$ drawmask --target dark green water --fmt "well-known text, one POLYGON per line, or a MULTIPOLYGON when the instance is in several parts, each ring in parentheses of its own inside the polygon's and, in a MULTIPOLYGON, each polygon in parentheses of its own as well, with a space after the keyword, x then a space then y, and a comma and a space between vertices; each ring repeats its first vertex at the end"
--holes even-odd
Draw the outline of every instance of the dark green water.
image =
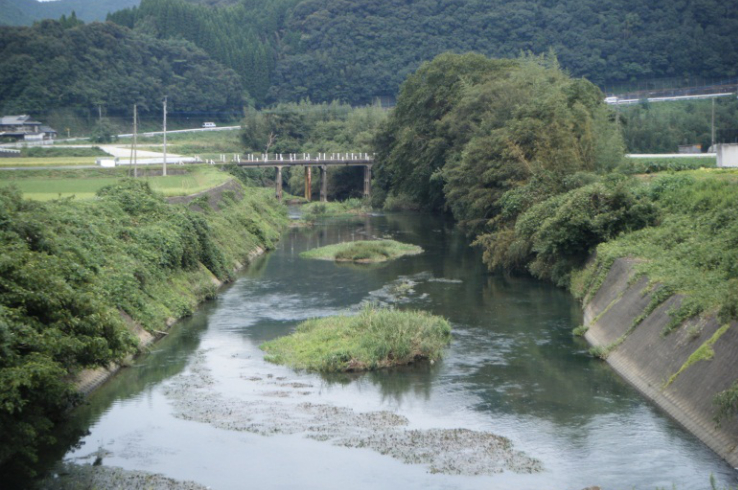
POLYGON ((279 249, 261 258, 215 301, 181 324, 148 355, 96 393, 65 428, 69 443, 53 459, 88 464, 102 454, 102 464, 157 473, 178 479, 193 480, 215 489, 272 488, 548 489, 579 490, 595 484, 605 489, 708 488, 711 473, 721 486, 736 485, 734 470, 621 381, 605 364, 586 356, 587 344, 571 336, 571 330, 582 322, 579 305, 564 291, 531 279, 492 277, 483 272, 478 254, 451 225, 424 215, 387 215, 351 221, 335 221, 286 232, 279 249), (289 332, 300 320, 354 310, 367 301, 425 310, 447 317, 454 327, 453 341, 443 362, 349 377, 327 378, 265 363, 258 344, 289 332), (315 420, 295 415, 306 406, 320 405, 355 413, 386 411, 406 417, 412 430, 465 428, 509 437, 515 448, 540 461, 544 470, 535 474, 502 473, 472 476, 430 473, 426 464, 407 464, 375 450, 344 447, 309 435, 315 420), (370 237, 389 237, 424 247, 425 253, 379 266, 344 266, 299 258, 300 251, 337 242, 370 237), (227 425, 214 414, 227 405, 230 421, 227 425), (250 428, 234 430, 240 419, 250 419, 250 428))

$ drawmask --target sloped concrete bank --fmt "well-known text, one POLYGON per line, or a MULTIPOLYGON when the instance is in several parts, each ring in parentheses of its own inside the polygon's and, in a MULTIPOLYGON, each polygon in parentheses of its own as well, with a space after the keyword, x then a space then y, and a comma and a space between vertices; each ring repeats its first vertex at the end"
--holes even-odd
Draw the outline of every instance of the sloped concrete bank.
POLYGON ((606 360, 620 375, 734 467, 738 467, 738 424, 735 417, 723 420, 719 427, 714 420, 715 408, 713 401, 715 395, 731 387, 738 377, 738 330, 734 321, 726 331, 714 317, 689 320, 666 336, 661 333, 670 320, 669 312, 684 299, 679 296, 672 296, 636 325, 636 320, 644 313, 654 293, 647 277, 636 277, 634 259, 619 259, 614 263, 599 290, 593 295, 585 299, 584 322, 588 329, 584 337, 594 346, 606 349, 606 360), (700 354, 711 348, 714 353, 712 358, 700 354))
MULTIPOLYGON (((87 369, 80 372, 75 379, 75 385, 78 392, 83 395, 87 396, 110 379, 134 359, 136 356, 130 356, 121 363, 113 363, 104 368, 87 369)), ((181 319, 170 318, 157 335, 153 335, 128 318, 126 318, 130 330, 138 339, 138 348, 139 352, 143 352, 146 347, 164 337, 172 326, 181 319)), ((246 261, 246 265, 238 263, 234 268, 234 272, 242 269, 252 262, 254 258, 266 252, 266 249, 259 247, 251 252, 246 261)), ((219 288, 225 285, 224 283, 213 277, 214 284, 219 288)), ((125 318, 128 315, 123 314, 125 318)))

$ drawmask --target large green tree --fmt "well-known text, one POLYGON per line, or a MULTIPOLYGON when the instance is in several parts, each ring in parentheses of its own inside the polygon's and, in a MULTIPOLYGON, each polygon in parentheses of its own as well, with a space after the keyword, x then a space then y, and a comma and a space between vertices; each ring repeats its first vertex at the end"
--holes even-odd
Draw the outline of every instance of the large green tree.
MULTIPOLYGON (((377 137, 377 199, 396 197, 431 210, 449 210, 486 251, 485 260, 490 267, 520 268, 533 260, 529 237, 524 239, 525 253, 516 240, 516 220, 536 204, 593 181, 619 163, 623 153, 622 139, 612 112, 604 103, 601 91, 587 80, 570 78, 560 68, 555 57, 522 57, 515 60, 493 60, 477 54, 444 54, 425 64, 402 85, 396 109, 377 137)), ((619 225, 604 228, 579 247, 585 249, 619 225)))

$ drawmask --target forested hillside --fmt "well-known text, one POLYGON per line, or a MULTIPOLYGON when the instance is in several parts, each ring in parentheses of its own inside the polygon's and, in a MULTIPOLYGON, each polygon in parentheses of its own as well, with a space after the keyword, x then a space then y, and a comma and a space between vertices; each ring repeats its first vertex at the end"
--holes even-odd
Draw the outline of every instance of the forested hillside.
POLYGON ((205 49, 212 57, 236 71, 240 76, 245 87, 256 103, 263 103, 272 84, 272 77, 281 47, 284 22, 287 12, 300 0, 243 0, 233 5, 229 2, 189 2, 185 0, 143 0, 140 6, 116 12, 108 17, 111 21, 160 39, 186 39, 205 49), (211 4, 219 6, 214 9, 211 4))
POLYGON ((735 3, 712 0, 686 1, 657 0, 646 2, 631 0, 404 0, 348 2, 337 0, 305 0, 294 9, 285 30, 300 32, 299 44, 289 46, 278 66, 274 94, 281 99, 293 99, 307 94, 318 101, 334 96, 363 102, 378 94, 394 94, 402 81, 423 62, 444 51, 464 52, 473 51, 496 57, 514 57, 523 52, 544 53, 551 49, 555 51, 563 68, 575 76, 582 76, 599 85, 631 79, 697 75, 708 77, 735 76, 738 59, 738 42, 734 34, 738 28, 738 10, 735 3))
POLYGON ((0 25, 19 25, 30 24, 32 20, 28 14, 18 6, 18 2, 15 0, 0 0, 0 25))
POLYGON ((473 51, 496 57, 516 57, 522 52, 545 53, 554 49, 564 69, 575 76, 583 76, 600 86, 625 81, 669 77, 685 80, 696 76, 715 79, 738 76, 738 9, 734 3, 715 0, 686 1, 584 0, 366 0, 354 2, 339 0, 190 0, 142 0, 141 7, 112 15, 110 20, 162 37, 183 37, 196 43, 213 56, 237 71, 257 102, 294 101, 309 96, 314 102, 338 99, 354 103, 368 103, 377 95, 395 95, 401 82, 422 63, 445 51, 462 52, 473 51))
POLYGON ((35 0, 0 0, 0 25, 29 25, 34 21, 45 19, 57 19, 63 15, 68 16, 74 11, 78 18, 87 21, 103 21, 108 13, 139 4, 141 0, 61 0, 42 2, 35 0))
POLYGON ((90 108, 100 105, 110 111, 131 111, 133 103, 138 103, 142 111, 159 108, 163 96, 168 94, 173 108, 180 110, 213 110, 241 105, 244 95, 239 77, 231 70, 225 68, 192 44, 182 40, 162 41, 139 35, 125 28, 109 23, 94 23, 85 25, 73 18, 62 21, 44 21, 31 27, 9 27, 0 29, 0 113, 43 113, 55 108, 90 108))
MULTIPOLYGON (((108 16, 109 20, 155 38, 191 41, 220 63, 234 70, 255 105, 309 98, 315 102, 337 100, 364 105, 380 95, 395 96, 402 81, 422 63, 443 52, 476 52, 495 57, 516 57, 522 52, 545 53, 554 50, 564 70, 575 76, 584 76, 601 87, 620 82, 669 77, 685 81, 695 77, 714 79, 738 77, 738 10, 733 2, 706 0, 688 2, 616 0, 490 0, 364 0, 360 2, 333 0, 141 0, 140 5, 122 9, 108 16)), ((22 22, 29 16, 38 19, 39 9, 46 9, 47 17, 60 18, 62 6, 77 7, 77 18, 86 19, 87 0, 64 0, 42 4, 29 0, 6 5, 0 0, 5 22, 22 22)), ((29 76, 43 82, 43 76, 31 65, 53 59, 41 53, 30 54, 4 43, 4 61, 24 53, 31 57, 12 65, 12 71, 36 71, 29 76)), ((26 93, 27 113, 49 102, 43 91, 33 90, 26 93)), ((97 11, 139 3, 135 0, 110 0, 95 3, 97 11)), ((16 31, 3 31, 2 36, 12 41, 16 31)), ((101 50, 94 58, 110 57, 101 50)), ((29 31, 47 37, 41 30, 29 31)), ((76 98, 67 92, 61 98, 76 98)), ((240 102, 228 109, 239 108, 240 102)))

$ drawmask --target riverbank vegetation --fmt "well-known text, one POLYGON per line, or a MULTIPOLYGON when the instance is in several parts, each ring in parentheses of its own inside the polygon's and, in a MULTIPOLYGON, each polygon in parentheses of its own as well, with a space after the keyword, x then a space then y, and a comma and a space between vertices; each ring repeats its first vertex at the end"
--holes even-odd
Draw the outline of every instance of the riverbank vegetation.
POLYGON ((324 218, 335 217, 356 216, 365 215, 371 212, 371 206, 362 199, 352 198, 342 201, 316 202, 311 202, 303 205, 301 209, 303 219, 309 221, 324 218))
POLYGON ((300 254, 301 257, 311 259, 328 260, 340 262, 354 262, 371 263, 382 262, 408 255, 416 255, 423 252, 421 247, 414 245, 401 243, 394 240, 363 240, 361 241, 346 242, 322 247, 304 252, 300 254))
POLYGON ((401 311, 368 306, 356 315, 345 315, 309 320, 300 324, 294 334, 265 343, 260 347, 265 351, 267 360, 294 368, 328 372, 365 371, 407 364, 421 360, 436 360, 442 357, 444 347, 450 342, 451 328, 445 319, 419 311, 401 311))
MULTIPOLYGON (((738 320, 738 255, 738 214, 738 175, 735 170, 701 169, 704 159, 696 159, 665 171, 640 176, 631 161, 624 161, 620 126, 616 112, 604 105, 600 91, 584 80, 574 80, 563 74, 553 59, 528 57, 516 60, 489 60, 481 56, 448 54, 422 66, 403 86, 396 109, 377 137, 376 204, 398 199, 434 211, 449 210, 483 252, 483 260, 491 271, 521 271, 571 289, 579 299, 595 293, 616 258, 637 258, 636 271, 649 277, 654 295, 645 313, 634 322, 631 332, 646 315, 675 294, 681 297, 662 333, 667 336, 689 319, 715 315, 724 327, 738 320)), ((732 391, 718 398, 724 407, 732 391)))
POLYGON ((738 319, 738 296, 735 289, 738 284, 738 247, 738 213, 738 173, 734 170, 714 170, 685 172, 662 176, 632 184, 633 191, 648 199, 656 212, 657 220, 652 226, 617 236, 598 246, 596 260, 575 277, 572 289, 578 297, 596 291, 613 261, 621 257, 635 257, 642 259, 635 267, 639 272, 648 276, 652 283, 660 285, 660 294, 655 295, 650 311, 674 294, 686 295, 678 308, 671 312, 671 320, 662 333, 667 335, 687 319, 706 314, 717 315, 722 325, 738 319))
POLYGON ((222 193, 217 212, 206 206, 170 205, 144 181, 128 179, 100 189, 93 200, 62 199, 49 202, 27 201, 15 187, 0 188, 0 323, 0 470, 4 475, 26 470, 39 446, 49 442, 52 426, 77 399, 71 379, 82 368, 108 365, 134 352, 138 346, 130 327, 137 324, 147 330, 162 330, 171 321, 191 314, 198 303, 217 294, 216 281, 230 281, 235 265, 245 263, 256 248, 272 248, 286 219, 266 189, 222 193))
MULTIPOLYGON (((738 234, 732 225, 736 179, 733 170, 684 170, 677 175, 642 178, 622 170, 632 164, 623 160, 623 146, 615 110, 604 105, 599 90, 584 80, 574 80, 563 74, 553 59, 528 57, 516 60, 490 60, 478 55, 446 55, 426 64, 403 85, 397 108, 377 138, 376 205, 395 195, 430 210, 448 209, 484 251, 484 262, 491 270, 524 271, 566 287, 571 284, 571 272, 580 269, 596 249, 598 265, 610 263, 617 257, 642 257, 642 270, 670 291, 690 294, 674 321, 708 311, 722 311, 726 319, 737 311, 728 293, 733 276, 732 244, 738 234)), ((577 278, 579 288, 597 280, 577 278)), ((607 265, 595 269, 604 275, 607 265)))

